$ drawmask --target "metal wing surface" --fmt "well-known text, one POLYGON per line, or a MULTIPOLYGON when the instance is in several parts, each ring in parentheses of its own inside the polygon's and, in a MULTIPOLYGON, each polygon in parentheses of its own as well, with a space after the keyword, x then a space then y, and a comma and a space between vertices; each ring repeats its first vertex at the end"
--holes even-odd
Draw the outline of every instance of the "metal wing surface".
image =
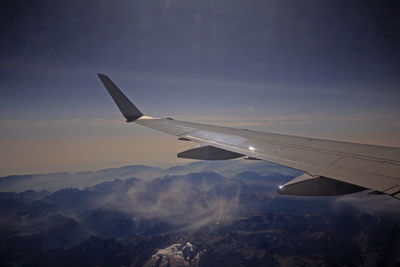
MULTIPOLYGON (((183 140, 195 141, 204 147, 208 147, 207 151, 203 151, 197 158, 208 159, 207 155, 214 153, 210 159, 219 159, 215 154, 226 151, 222 159, 229 159, 229 152, 233 152, 232 159, 242 155, 275 163, 306 172, 278 189, 281 194, 308 195, 333 195, 356 192, 367 189, 371 189, 400 198, 400 148, 351 143, 263 132, 180 121, 169 118, 154 118, 142 115, 140 111, 131 103, 107 76, 99 74, 101 80, 128 121, 133 121, 138 124, 177 136, 183 140), (211 147, 219 149, 208 149, 211 147)), ((189 154, 198 153, 197 150, 189 154)))

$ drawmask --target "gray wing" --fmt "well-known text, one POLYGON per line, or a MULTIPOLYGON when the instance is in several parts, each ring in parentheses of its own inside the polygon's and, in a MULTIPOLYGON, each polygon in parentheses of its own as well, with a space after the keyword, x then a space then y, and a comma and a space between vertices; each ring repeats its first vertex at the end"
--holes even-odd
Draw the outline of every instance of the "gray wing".
MULTIPOLYGON (((132 103, 132 111, 124 110, 128 114, 140 114, 137 119, 133 120, 135 123, 177 136, 182 140, 189 140, 199 143, 202 147, 177 154, 181 157, 210 160, 228 159, 246 156, 252 159, 260 159, 303 171, 304 174, 294 179, 285 185, 279 187, 279 192, 283 194, 306 195, 333 195, 349 193, 370 189, 400 198, 400 149, 398 148, 351 143, 262 132, 181 121, 168 118, 155 118, 144 116, 132 103)), ((126 97, 111 81, 112 90, 118 90, 117 97, 112 97, 122 112, 120 105, 125 105, 126 97)), ((102 80, 106 88, 110 91, 109 84, 102 80)))

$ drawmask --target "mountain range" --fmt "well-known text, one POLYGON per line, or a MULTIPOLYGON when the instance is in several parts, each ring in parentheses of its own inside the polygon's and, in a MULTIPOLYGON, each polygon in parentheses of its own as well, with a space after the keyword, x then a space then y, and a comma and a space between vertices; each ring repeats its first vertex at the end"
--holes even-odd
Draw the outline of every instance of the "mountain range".
POLYGON ((11 191, 22 192, 28 190, 42 190, 55 191, 66 187, 81 188, 98 184, 102 182, 115 180, 115 178, 124 179, 135 177, 144 180, 149 180, 166 175, 183 175, 194 172, 210 171, 218 173, 222 175, 230 177, 247 170, 251 169, 258 173, 265 175, 275 172, 294 176, 300 174, 301 172, 288 168, 274 164, 261 161, 234 160, 232 161, 225 161, 223 165, 219 162, 207 161, 198 161, 183 165, 171 166, 167 168, 154 167, 141 165, 134 165, 105 169, 94 171, 84 171, 72 173, 66 172, 62 172, 39 174, 13 175, 4 177, 0 177, 0 192, 7 192, 11 191))
MULTIPOLYGON (((388 196, 362 193, 339 197, 299 197, 281 196, 276 194, 277 187, 296 176, 299 172, 263 163, 218 163, 195 163, 163 169, 144 166, 135 166, 92 172, 87 177, 89 185, 51 190, 54 186, 19 192, 0 192, 0 266, 268 266, 395 266, 400 263, 400 202, 388 196), (94 183, 96 174, 100 176, 98 184, 94 183), (143 177, 131 177, 135 171, 143 177), (103 180, 114 175, 113 179, 103 180), (156 174, 161 176, 152 178, 156 174)), ((29 186, 29 176, 8 176, 3 184, 22 188, 21 178, 29 186)), ((56 174, 34 176, 36 187, 40 178, 58 180, 83 174, 63 174, 59 178, 56 174)))

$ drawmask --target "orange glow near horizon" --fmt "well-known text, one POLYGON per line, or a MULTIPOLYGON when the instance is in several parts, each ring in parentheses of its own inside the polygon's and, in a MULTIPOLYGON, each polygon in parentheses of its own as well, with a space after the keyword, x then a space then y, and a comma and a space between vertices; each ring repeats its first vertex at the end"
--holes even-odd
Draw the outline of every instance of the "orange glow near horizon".
POLYGON ((189 148, 197 146, 195 143, 178 141, 175 137, 166 135, 152 136, 94 137, 48 138, 4 140, 0 141, 0 176, 4 176, 16 174, 21 174, 44 173, 66 171, 71 172, 89 170, 95 170, 126 165, 135 165, 139 164, 156 165, 167 165, 177 163, 184 163, 189 161, 176 158, 177 153, 189 148))

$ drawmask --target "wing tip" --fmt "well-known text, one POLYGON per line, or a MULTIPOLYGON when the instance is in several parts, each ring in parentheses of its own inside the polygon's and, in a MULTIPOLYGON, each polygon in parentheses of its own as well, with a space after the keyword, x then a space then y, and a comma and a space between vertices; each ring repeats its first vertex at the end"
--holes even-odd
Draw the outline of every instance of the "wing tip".
POLYGON ((127 122, 132 122, 143 116, 143 114, 125 95, 114 83, 107 75, 101 73, 97 73, 98 76, 101 81, 111 96, 117 106, 123 115, 126 119, 127 122))

